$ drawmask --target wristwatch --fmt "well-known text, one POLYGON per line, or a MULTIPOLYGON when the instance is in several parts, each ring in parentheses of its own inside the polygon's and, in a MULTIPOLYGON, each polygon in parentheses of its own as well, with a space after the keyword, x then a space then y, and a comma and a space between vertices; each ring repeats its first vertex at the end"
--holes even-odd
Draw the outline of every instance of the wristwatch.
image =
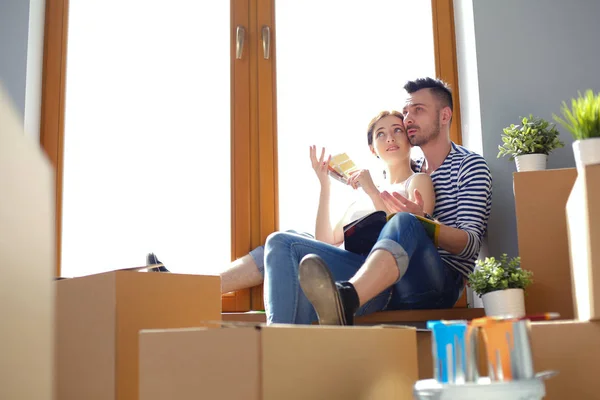
POLYGON ((429 214, 425 212, 424 213, 424 217, 432 221, 434 221, 434 218, 429 214))

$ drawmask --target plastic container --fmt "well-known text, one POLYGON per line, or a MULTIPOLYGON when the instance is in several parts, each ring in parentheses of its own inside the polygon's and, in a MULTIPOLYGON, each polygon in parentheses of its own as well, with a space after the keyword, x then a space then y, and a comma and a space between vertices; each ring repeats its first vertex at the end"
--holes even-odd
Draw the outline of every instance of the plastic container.
POLYGON ((414 387, 414 397, 418 400, 529 400, 540 400, 544 398, 545 394, 545 385, 541 378, 514 381, 498 382, 493 382, 487 377, 482 377, 476 382, 461 384, 442 384, 434 379, 421 380, 416 383, 414 387))

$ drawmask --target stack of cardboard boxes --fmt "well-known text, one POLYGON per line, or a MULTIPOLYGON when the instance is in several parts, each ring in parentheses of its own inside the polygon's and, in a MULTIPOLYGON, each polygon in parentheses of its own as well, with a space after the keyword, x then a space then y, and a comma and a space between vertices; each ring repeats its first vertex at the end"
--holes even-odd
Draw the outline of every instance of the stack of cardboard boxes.
POLYGON ((589 399, 600 399, 600 382, 597 371, 600 355, 600 164, 580 170, 572 169, 520 172, 514 174, 514 184, 519 250, 522 267, 534 272, 534 283, 528 290, 526 305, 527 313, 559 312, 563 320, 531 324, 531 341, 536 371, 557 370, 559 374, 546 382, 547 399, 555 400, 568 398, 589 399))
MULTIPOLYGON (((118 271, 52 282, 54 271, 53 183, 49 165, 36 144, 25 137, 0 88, 0 185, 7 189, 0 205, 0 249, 6 269, 0 287, 4 299, 0 367, 4 379, 0 389, 1 399, 78 399, 122 400, 187 399, 321 399, 411 398, 415 381, 433 377, 430 334, 403 327, 380 327, 258 326, 222 324, 219 277, 118 271)), ((528 313, 556 311, 562 314, 563 321, 532 324, 531 337, 535 371, 558 370, 560 374, 547 381, 547 399, 600 399, 600 380, 596 379, 600 348, 600 165, 578 172, 574 169, 515 173, 514 181, 519 247, 523 267, 534 272, 535 283, 527 296, 528 313)))

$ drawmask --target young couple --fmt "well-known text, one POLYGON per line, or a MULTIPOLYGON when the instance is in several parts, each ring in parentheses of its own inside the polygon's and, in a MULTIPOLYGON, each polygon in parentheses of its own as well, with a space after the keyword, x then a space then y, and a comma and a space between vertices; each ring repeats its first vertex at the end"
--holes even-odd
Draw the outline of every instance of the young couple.
POLYGON ((407 82, 404 87, 408 95, 402 113, 384 111, 370 122, 367 134, 370 151, 385 163, 387 172, 387 190, 379 191, 366 169, 353 174, 350 182, 355 188, 360 186, 371 200, 373 206, 363 210, 351 208, 335 227, 331 227, 329 209, 330 180, 323 150, 318 158, 314 145, 310 150, 311 163, 321 184, 321 190, 314 238, 293 232, 275 232, 268 237, 265 245, 236 261, 221 275, 223 293, 254 286, 264 283, 264 296, 268 323, 309 324, 317 320, 320 324, 353 325, 354 316, 385 310, 451 308, 461 295, 467 275, 473 270, 487 225, 491 207, 491 174, 483 157, 451 142, 449 134, 453 110, 452 93, 444 82, 429 77, 407 82), (375 210, 396 213, 385 225, 370 253, 366 257, 344 250, 340 245, 344 238, 342 226, 375 210), (436 247, 415 215, 435 219, 440 225, 436 247), (425 156, 413 166, 410 157, 411 146, 420 146, 425 156))

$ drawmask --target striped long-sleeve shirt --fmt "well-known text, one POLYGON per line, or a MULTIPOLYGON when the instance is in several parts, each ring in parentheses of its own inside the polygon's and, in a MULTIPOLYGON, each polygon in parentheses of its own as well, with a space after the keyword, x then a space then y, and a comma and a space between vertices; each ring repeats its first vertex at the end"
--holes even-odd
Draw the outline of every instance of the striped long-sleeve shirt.
MULTIPOLYGON (((473 271, 480 249, 483 237, 487 228, 488 221, 491 210, 492 192, 492 177, 486 161, 482 156, 452 142, 452 148, 442 165, 431 174, 436 197, 436 202, 433 214, 434 218, 445 225, 463 230, 468 234, 467 246, 458 254, 452 254, 440 248, 438 250, 443 261, 467 277, 473 271)), ((424 159, 417 160, 416 170, 420 172, 424 159)))

